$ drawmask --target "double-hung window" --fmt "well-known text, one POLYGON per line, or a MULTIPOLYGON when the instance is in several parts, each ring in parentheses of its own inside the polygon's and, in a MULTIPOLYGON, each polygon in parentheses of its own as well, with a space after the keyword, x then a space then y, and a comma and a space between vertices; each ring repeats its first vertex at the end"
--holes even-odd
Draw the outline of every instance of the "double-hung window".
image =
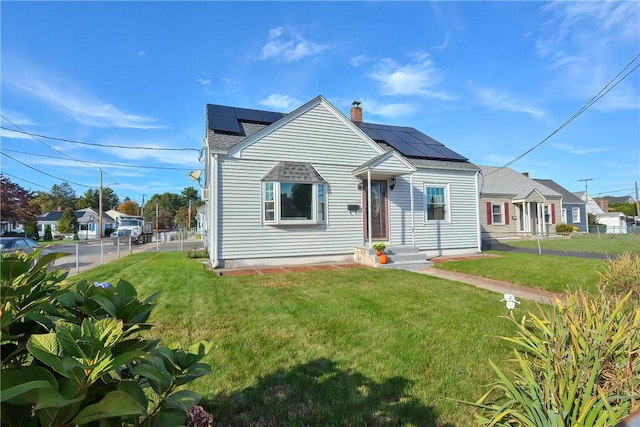
POLYGON ((504 224, 503 208, 502 204, 493 204, 492 207, 492 224, 504 224))
POLYGON ((572 222, 575 223, 580 223, 580 208, 578 207, 572 207, 572 222))
POLYGON ((326 200, 326 183, 311 164, 296 162, 280 162, 263 178, 262 199, 263 223, 268 224, 316 224, 325 222, 327 205, 326 200))
POLYGON ((449 201, 449 190, 447 185, 438 185, 424 184, 424 196, 425 194, 424 208, 425 222, 432 221, 449 221, 449 211, 448 207, 449 201))

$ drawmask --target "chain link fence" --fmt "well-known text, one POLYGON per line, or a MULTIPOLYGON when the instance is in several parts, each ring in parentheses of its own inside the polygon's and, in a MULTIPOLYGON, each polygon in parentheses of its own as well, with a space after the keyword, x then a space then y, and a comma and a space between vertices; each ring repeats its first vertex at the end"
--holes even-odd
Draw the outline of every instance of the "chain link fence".
POLYGON ((605 259, 614 258, 625 253, 640 254, 640 226, 633 225, 628 227, 592 226, 588 233, 584 232, 572 233, 564 235, 529 235, 513 233, 492 233, 491 236, 485 235, 482 242, 482 250, 512 251, 539 254, 546 254, 587 258, 605 259))

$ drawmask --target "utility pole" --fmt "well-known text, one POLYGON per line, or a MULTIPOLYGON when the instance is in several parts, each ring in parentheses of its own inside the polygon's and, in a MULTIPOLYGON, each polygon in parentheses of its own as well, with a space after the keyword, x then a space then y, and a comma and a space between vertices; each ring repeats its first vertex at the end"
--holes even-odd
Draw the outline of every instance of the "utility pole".
POLYGON ((141 213, 140 215, 143 216, 144 214, 144 208, 145 198, 145 194, 142 195, 141 213))
POLYGON ((102 171, 103 170, 99 169, 100 173, 100 178, 99 199, 99 228, 98 235, 101 240, 102 238, 103 213, 102 200, 102 171))
POLYGON ((588 193, 588 181, 594 180, 590 178, 586 178, 588 179, 581 179, 577 181, 581 182, 584 181, 585 185, 585 193, 588 193))
POLYGON ((636 204, 636 218, 640 217, 640 202, 638 188, 638 183, 636 180, 635 185, 636 204))

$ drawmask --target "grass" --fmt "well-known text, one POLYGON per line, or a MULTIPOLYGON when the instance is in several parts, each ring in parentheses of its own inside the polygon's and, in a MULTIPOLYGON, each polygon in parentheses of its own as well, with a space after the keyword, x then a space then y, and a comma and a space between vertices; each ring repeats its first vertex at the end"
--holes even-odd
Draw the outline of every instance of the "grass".
MULTIPOLYGON (((501 316, 508 312, 497 294, 468 286, 409 272, 365 268, 313 271, 254 276, 215 276, 196 260, 186 258, 184 253, 152 252, 131 255, 75 276, 68 280, 116 281, 120 278, 130 281, 142 297, 159 291, 158 305, 152 314, 152 334, 170 345, 185 345, 204 339, 213 341, 214 348, 205 361, 213 367, 213 374, 192 383, 189 387, 204 395, 203 406, 214 414, 216 426, 374 425, 379 426, 464 426, 473 425, 472 409, 447 398, 475 401, 494 377, 487 362, 490 358, 499 364, 511 354, 509 345, 494 336, 514 334, 515 326, 501 316)), ((517 317, 534 305, 524 301, 516 310, 517 317)))
POLYGON ((538 242, 542 249, 575 252, 584 252, 609 254, 640 253, 640 233, 616 234, 591 234, 577 234, 565 237, 546 238, 538 241, 538 239, 522 240, 511 240, 503 243, 516 247, 531 248, 538 249, 538 242))
POLYGON ((493 256, 461 261, 454 261, 435 265, 438 268, 490 278, 530 287, 556 292, 581 289, 594 293, 598 291, 597 285, 599 280, 598 271, 603 271, 607 261, 581 258, 499 251, 489 251, 485 253, 493 256))

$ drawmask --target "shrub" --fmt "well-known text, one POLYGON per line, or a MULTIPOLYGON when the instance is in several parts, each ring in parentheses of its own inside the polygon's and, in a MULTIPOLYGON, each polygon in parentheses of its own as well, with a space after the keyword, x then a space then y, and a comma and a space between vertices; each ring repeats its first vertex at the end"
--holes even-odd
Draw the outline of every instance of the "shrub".
POLYGON ((629 253, 625 253, 618 258, 609 259, 603 272, 598 272, 599 276, 599 288, 602 293, 609 297, 617 297, 619 298, 631 292, 631 299, 637 303, 640 303, 640 257, 629 253))
POLYGON ((187 254, 187 258, 194 258, 192 259, 201 258, 209 258, 209 255, 208 248, 200 249, 192 248, 187 254))
POLYGON ((38 241, 40 238, 38 231, 38 228, 37 223, 31 223, 25 226, 25 233, 26 237, 32 238, 34 240, 38 241))
POLYGON ((556 225, 556 233, 559 234, 570 234, 574 231, 575 227, 568 224, 562 223, 560 223, 556 225))
POLYGON ((51 225, 47 224, 45 227, 43 239, 45 241, 52 241, 52 234, 51 225))
POLYGON ((68 271, 56 270, 46 272, 45 265, 64 254, 56 253, 47 254, 38 259, 41 250, 28 254, 2 256, 1 284, 2 300, 1 346, 2 368, 0 375, 2 426, 40 425, 45 426, 72 426, 86 424, 106 426, 134 425, 139 426, 184 425, 191 410, 201 398, 197 393, 181 388, 185 384, 211 371, 209 365, 200 362, 211 346, 201 341, 186 350, 161 347, 159 340, 145 338, 139 333, 153 328, 147 321, 154 306, 155 295, 139 301, 135 288, 129 283, 121 280, 116 284, 79 282, 75 284, 64 284, 68 271))
POLYGON ((578 290, 575 294, 565 294, 566 302, 557 301, 557 306, 548 312, 540 307, 538 315, 530 312, 519 322, 510 317, 519 332, 513 337, 501 337, 515 345, 513 369, 503 370, 490 361, 497 378, 491 389, 472 405, 480 409, 476 416, 479 425, 512 426, 611 426, 640 406, 640 308, 631 301, 628 295, 620 300, 606 298, 603 294, 596 299, 578 290))

